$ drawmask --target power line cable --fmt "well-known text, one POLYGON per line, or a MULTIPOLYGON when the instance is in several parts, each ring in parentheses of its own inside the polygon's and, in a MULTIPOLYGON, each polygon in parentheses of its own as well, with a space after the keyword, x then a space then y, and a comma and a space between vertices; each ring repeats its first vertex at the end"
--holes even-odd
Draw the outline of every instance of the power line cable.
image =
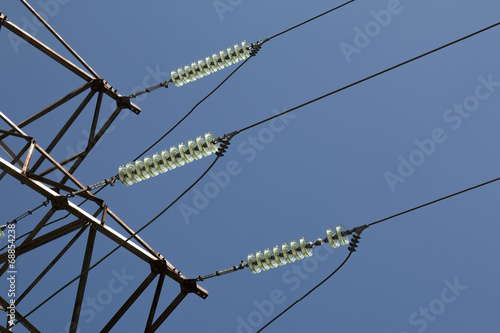
POLYGON ((236 132, 240 133, 247 130, 278 117, 318 101, 322 99, 347 89, 381 75, 410 63, 431 54, 455 44, 463 41, 474 36, 500 25, 500 21, 494 24, 451 42, 427 52, 408 60, 367 77, 338 89, 314 99, 293 108, 270 117, 246 127, 245 127, 236 132))
POLYGON ((371 223, 367 224, 367 226, 372 226, 389 220, 394 218, 408 213, 439 202, 467 192, 476 189, 496 182, 500 180, 500 177, 499 177, 471 187, 465 189, 446 196, 440 198, 423 204, 407 210, 398 213, 390 216, 371 223))
POLYGON ((23 317, 27 318, 31 314, 37 310, 60 292, 77 280, 83 275, 86 274, 98 265, 115 252, 135 236, 155 221, 161 216, 190 190, 205 176, 216 163, 222 155, 218 155, 209 167, 205 170, 201 176, 197 179, 181 194, 165 208, 153 218, 139 229, 131 235, 103 257, 91 266, 59 289, 47 298, 23 317))
POLYGON ((279 314, 271 320, 269 322, 256 332, 257 333, 261 332, 290 309, 305 298, 315 290, 318 288, 340 270, 343 266, 349 259, 354 251, 350 251, 346 258, 345 259, 334 271, 318 284, 300 298, 298 299, 279 314))
POLYGON ((343 7, 355 1, 356 0, 351 0, 349 1, 344 3, 338 6, 320 14, 314 17, 285 30, 272 36, 267 39, 268 40, 274 39, 274 38, 286 33, 305 24, 317 19, 327 14, 343 7))

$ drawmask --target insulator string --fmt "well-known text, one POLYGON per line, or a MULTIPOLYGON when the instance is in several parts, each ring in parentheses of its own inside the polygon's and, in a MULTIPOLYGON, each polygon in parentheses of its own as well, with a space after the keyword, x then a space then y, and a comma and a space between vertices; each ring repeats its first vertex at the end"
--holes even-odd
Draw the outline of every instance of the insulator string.
POLYGON ((203 136, 199 136, 195 139, 187 141, 187 144, 183 142, 150 156, 123 165, 118 168, 118 176, 120 180, 124 185, 129 186, 147 179, 158 176, 158 175, 185 165, 197 160, 215 153, 217 154, 222 147, 212 133, 208 132, 203 136))

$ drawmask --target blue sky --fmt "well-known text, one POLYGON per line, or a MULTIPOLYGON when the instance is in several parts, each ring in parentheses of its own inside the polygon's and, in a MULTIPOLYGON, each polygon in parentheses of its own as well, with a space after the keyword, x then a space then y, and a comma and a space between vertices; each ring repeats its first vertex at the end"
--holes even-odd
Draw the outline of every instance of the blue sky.
MULTIPOLYGON (((250 253, 300 238, 324 238, 326 229, 342 224, 348 229, 371 222, 499 176, 500 158, 493 143, 499 140, 500 71, 498 65, 500 28, 496 28, 289 114, 273 124, 267 123, 235 136, 227 153, 195 188, 140 235, 188 277, 203 275, 238 264, 250 253)), ((269 332, 295 332, 316 328, 362 332, 493 332, 497 327, 500 271, 493 256, 498 252, 499 184, 493 184, 367 229, 355 254, 333 278, 264 331, 269 332)), ((352 4, 270 41, 220 89, 150 153, 154 153, 207 132, 223 135, 305 102, 497 22, 500 5, 497 1, 357 0, 352 4)), ((45 0, 31 3, 93 68, 123 95, 168 78, 171 71, 240 42, 261 40, 338 5, 341 1, 220 1, 169 3, 152 3, 45 0)), ((158 330, 252 333, 319 282, 340 264, 348 253, 346 246, 328 252, 325 245, 316 249, 313 258, 254 275, 248 269, 200 283, 211 293, 205 301, 190 294, 158 330)), ((178 88, 173 85, 135 99, 143 111, 139 116, 125 110, 74 175, 86 185, 108 178, 158 138, 229 74, 234 66, 178 88)), ((84 83, 26 43, 20 45, 4 27, 0 32, 0 111, 18 123, 84 83)), ((110 208, 136 231, 186 189, 213 162, 213 156, 132 186, 118 184, 99 193, 110 208)), ((81 332, 98 332, 149 273, 149 266, 122 248, 90 273, 80 328, 81 332)), ((28 299, 18 308, 24 314, 80 272, 87 231, 28 299)), ((64 333, 72 312, 76 283, 29 317, 42 332, 64 333)), ((7 176, 2 181, 0 207, 3 223, 40 204, 45 199, 7 176)), ((26 288, 70 238, 66 237, 18 258, 18 289, 26 288)), ((47 31, 34 24, 32 15, 19 2, 3 1, 0 10, 11 20, 65 56, 71 57, 47 31)), ((94 100, 52 155, 59 161, 82 149, 90 130, 94 100)), ((25 129, 44 148, 84 96, 25 129)), ((117 332, 143 331, 156 284, 152 285, 113 329, 117 332)), ((93 263, 114 247, 115 243, 98 234, 93 263)), ((164 309, 178 292, 178 285, 167 278, 160 306, 164 309)), ((31 230, 46 211, 45 207, 17 225, 18 234, 31 230)), ((107 97, 103 103, 102 116, 111 114, 114 103, 107 97)), ((1 281, 1 296, 6 297, 7 281, 1 281)))

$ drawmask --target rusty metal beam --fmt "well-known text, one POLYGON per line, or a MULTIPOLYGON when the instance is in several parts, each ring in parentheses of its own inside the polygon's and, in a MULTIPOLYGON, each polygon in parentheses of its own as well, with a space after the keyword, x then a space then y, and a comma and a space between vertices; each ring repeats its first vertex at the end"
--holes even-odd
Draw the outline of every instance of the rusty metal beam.
MULTIPOLYGON (((59 166, 63 166, 73 161, 82 155, 87 153, 86 150, 82 150, 82 151, 70 157, 63 161, 59 162, 59 166)), ((45 176, 50 173, 58 169, 56 166, 53 166, 49 168, 38 174, 38 175, 43 176, 45 176)))
POLYGON ((38 233, 41 229, 53 215, 56 211, 57 210, 52 207, 46 214, 33 230, 30 233, 26 238, 21 245, 29 243, 38 233))
POLYGON ((24 136, 25 135, 21 135, 17 133, 16 133, 9 131, 1 130, 0 128, 0 133, 4 134, 0 137, 0 140, 6 138, 4 137, 12 136, 25 139, 30 139, 24 136))
MULTIPOLYGON (((90 101, 96 92, 96 91, 92 89, 85 98, 61 129, 49 145, 45 150, 49 154, 63 136, 78 117, 86 106, 90 101)), ((45 159, 45 156, 41 156, 38 160, 33 166, 31 170, 33 172, 35 172, 45 159)))
POLYGON ((152 272, 146 278, 141 284, 127 300, 106 325, 101 331, 101 333, 105 333, 109 332, 112 328, 120 319, 150 284, 155 278, 157 274, 152 272))
POLYGON ((158 280, 157 286, 153 299, 150 311, 146 325, 146 330, 145 328, 146 333, 147 331, 151 326, 153 322, 157 307, 162 288, 164 282, 165 276, 164 274, 160 274, 160 276, 158 280))
MULTIPOLYGON (((53 110, 67 102, 89 88, 93 85, 93 81, 90 81, 85 83, 85 84, 78 88, 59 100, 43 109, 35 114, 24 120, 16 125, 20 128, 23 128, 31 123, 47 114, 53 110)), ((7 131, 9 135, 13 135, 14 130, 12 129, 9 131, 7 131)), ((0 140, 6 137, 6 134, 2 134, 0 137, 0 140)))
POLYGON ((159 259, 161 259, 160 255, 155 251, 139 236, 134 234, 134 231, 130 228, 114 213, 108 208, 107 211, 108 215, 116 222, 130 235, 134 235, 132 239, 134 239, 138 242, 153 255, 159 259))
MULTIPOLYGON (((16 256, 20 256, 43 245, 74 231, 86 225, 86 222, 80 219, 73 222, 63 226, 55 230, 34 239, 28 243, 21 245, 16 248, 16 256)), ((8 253, 6 252, 0 255, 0 263, 6 262, 8 253)), ((4 273, 2 272, 0 276, 4 273)))
MULTIPOLYGON (((13 165, 19 161, 20 161, 21 156, 27 151, 30 146, 30 143, 27 143, 16 156, 11 162, 12 166, 13 165)), ((4 170, 0 175, 0 181, 6 174, 6 172, 4 170)))
POLYGON ((23 175, 26 175, 30 161, 31 161, 36 144, 36 140, 32 140, 30 146, 29 150, 26 157, 23 167, 21 172, 22 172, 23 175))
MULTIPOLYGON (((37 144, 36 144, 35 148, 46 158, 64 174, 68 176, 69 179, 71 179, 73 183, 79 187, 80 189, 84 189, 85 187, 79 182, 66 170, 55 160, 44 150, 37 144)), ((6 116, 1 112, 0 113, 0 118, 4 120, 10 126, 19 133, 25 135, 26 135, 19 127, 6 116)), ((87 194, 92 195, 88 190, 87 194)), ((3 142, 1 141, 0 141, 1 144, 3 142)))
MULTIPOLYGON (((81 78, 88 82, 94 79, 93 77, 70 61, 65 58, 37 39, 5 18, 5 15, 2 22, 3 26, 54 60, 81 78)), ((104 93, 118 102, 122 102, 127 97, 122 96, 105 81, 104 82, 104 93)), ((141 113, 141 109, 136 105, 132 103, 128 100, 127 103, 123 103, 123 108, 127 108, 137 114, 141 113)))
POLYGON ((90 131, 89 137, 89 141, 88 145, 92 144, 91 143, 90 139, 94 137, 100 112, 100 110, 102 102, 103 92, 101 91, 99 91, 98 97, 96 103, 96 105, 90 131))
MULTIPOLYGON (((81 189, 87 188, 82 184, 65 169, 54 159, 38 145, 37 144, 36 149, 43 155, 60 171, 68 177, 68 179, 72 179, 70 180, 81 189)), ((85 192, 89 195, 93 196, 93 194, 89 191, 85 192)))
MULTIPOLYGON (((4 142, 0 140, 0 147, 14 160, 15 160, 17 156, 4 142)), ((25 166, 24 165, 23 163, 19 161, 19 158, 16 163, 21 167, 25 166)), ((1 111, 0 113, 1 115, 1 111)))
MULTIPOLYGON (((83 161, 83 160, 99 140, 103 136, 105 132, 120 113, 122 109, 121 107, 117 107, 112 114, 98 132, 93 139, 89 137, 89 143, 86 149, 85 148, 86 153, 81 155, 75 162, 69 170, 68 169, 69 174, 73 174, 73 173, 79 166, 83 161)), ((70 178, 66 176, 61 181, 62 185, 70 178)))
MULTIPOLYGON (((123 247, 131 252, 143 260, 149 263, 158 259, 157 258, 141 247, 130 241, 127 241, 127 238, 106 225, 102 225, 102 222, 71 202, 69 200, 67 206, 65 209, 75 216, 86 221, 88 221, 97 227, 100 232, 117 243, 120 244, 124 243, 123 247)), ((0 169, 2 169, 15 178, 45 197, 51 200, 55 198, 61 197, 59 194, 38 182, 23 176, 20 174, 20 170, 0 157, 0 169)))
POLYGON ((17 298, 16 302, 17 306, 22 300, 38 283, 50 270, 67 251, 76 241, 83 233, 86 230, 87 226, 83 226, 80 230, 66 245, 57 255, 52 261, 36 278, 30 285, 29 287, 25 289, 23 293, 17 298))
POLYGON ((175 309, 180 303, 187 295, 188 294, 186 291, 182 290, 181 291, 178 295, 165 310, 151 326, 151 327, 146 329, 146 333, 151 333, 156 331, 166 319, 175 309))
POLYGON ((21 1, 28 9, 33 15, 37 17, 37 18, 61 43, 87 70, 91 73, 94 77, 99 78, 98 74, 76 53, 52 27, 32 8, 25 0, 21 0, 21 1))
POLYGON ((81 308, 87 282, 88 274, 88 269, 89 269, 96 236, 96 229, 91 227, 89 233, 85 253, 81 271, 81 275, 79 281, 77 292, 75 299, 75 303, 70 326, 69 333, 76 333, 80 316, 81 308))
POLYGON ((11 22, 7 18, 3 22, 3 26, 42 52, 75 74, 86 81, 90 81, 94 78, 90 75, 68 60, 23 30, 11 22))

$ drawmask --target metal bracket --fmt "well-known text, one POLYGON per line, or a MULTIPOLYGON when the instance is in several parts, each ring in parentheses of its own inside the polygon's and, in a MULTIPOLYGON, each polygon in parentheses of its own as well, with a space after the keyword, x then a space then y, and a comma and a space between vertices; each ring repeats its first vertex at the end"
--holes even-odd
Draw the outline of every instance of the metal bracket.
POLYGON ((117 106, 118 107, 123 109, 125 108, 130 110, 136 114, 138 115, 140 112, 140 110, 135 107, 134 106, 130 101, 130 98, 127 96, 120 96, 116 98, 117 106))
MULTIPOLYGON (((91 89, 94 91, 102 91, 108 88, 107 86, 108 86, 105 80, 101 79, 93 79, 91 83, 91 89)), ((107 89, 111 91, 113 90, 107 89)))
POLYGON ((196 282, 196 279, 185 279, 180 283, 181 291, 184 292, 189 293, 193 293, 202 298, 202 299, 206 299, 208 296, 208 294, 204 293, 201 291, 199 289, 196 282))
POLYGON ((188 293, 193 293, 202 298, 205 299, 208 297, 208 292, 196 284, 196 279, 188 279, 183 276, 180 271, 176 269, 171 266, 167 265, 167 261, 164 259, 160 259, 150 262, 150 264, 152 273, 157 274, 164 274, 168 276, 172 277, 172 273, 178 277, 175 280, 181 285, 181 291, 188 293))
POLYGON ((107 212, 108 210, 108 206, 107 204, 103 204, 103 210, 101 220, 102 225, 105 225, 107 212))
POLYGON ((150 264, 152 274, 153 273, 158 274, 163 273, 168 269, 167 266, 166 261, 163 259, 159 260, 152 261, 150 264))
POLYGON ((166 259, 162 258, 164 259, 155 260, 150 263, 152 273, 160 274, 160 273, 168 275, 172 275, 168 273, 173 273, 176 275, 182 276, 180 271, 171 265, 169 266, 167 263, 166 259))
POLYGON ((65 210, 68 206, 68 198, 64 196, 56 196, 51 199, 51 202, 54 209, 59 210, 65 210))
POLYGON ((1 11, 0 13, 0 30, 2 25, 3 25, 3 23, 7 18, 7 16, 3 15, 1 11))

